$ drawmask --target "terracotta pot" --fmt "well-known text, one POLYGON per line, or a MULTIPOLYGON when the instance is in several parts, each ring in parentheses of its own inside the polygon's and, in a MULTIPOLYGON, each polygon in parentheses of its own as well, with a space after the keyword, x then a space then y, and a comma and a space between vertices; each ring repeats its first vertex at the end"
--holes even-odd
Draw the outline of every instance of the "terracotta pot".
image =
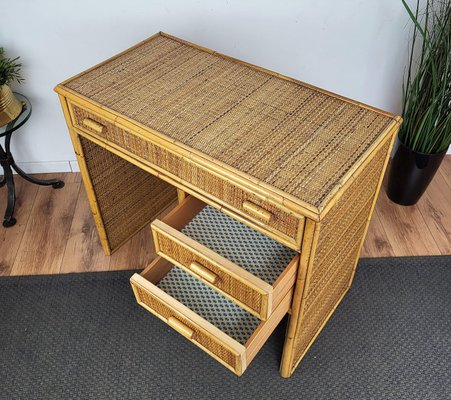
POLYGON ((435 154, 428 154, 417 152, 412 150, 397 139, 399 144, 394 154, 391 162, 388 182, 387 193, 388 197, 394 202, 401 205, 414 205, 421 197, 432 180, 442 161, 447 151, 435 154))
POLYGON ((6 125, 13 120, 18 117, 22 110, 22 103, 16 98, 8 85, 2 85, 0 88, 0 126, 6 125))

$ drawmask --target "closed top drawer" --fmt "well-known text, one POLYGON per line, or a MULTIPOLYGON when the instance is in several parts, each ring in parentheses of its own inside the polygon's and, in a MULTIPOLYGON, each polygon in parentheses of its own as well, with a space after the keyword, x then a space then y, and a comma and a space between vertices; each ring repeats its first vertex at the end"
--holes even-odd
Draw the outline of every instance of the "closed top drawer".
POLYGON ((267 319, 294 285, 299 257, 297 253, 281 244, 226 215, 192 196, 188 196, 162 220, 155 220, 151 225, 157 253, 241 306, 254 315, 263 320, 267 319))
POLYGON ((172 265, 165 259, 158 257, 140 274, 134 274, 131 279, 131 284, 138 303, 177 331, 191 342, 201 348, 237 375, 241 375, 263 345, 290 307, 291 294, 287 295, 268 321, 262 322, 252 315, 180 269, 172 265))
POLYGON ((172 179, 176 185, 190 192, 195 192, 207 202, 213 202, 225 207, 223 211, 295 250, 299 251, 304 227, 304 217, 296 215, 279 205, 273 203, 255 191, 251 191, 238 182, 225 177, 218 172, 214 171, 167 148, 160 139, 151 140, 118 124, 104 116, 104 111, 98 113, 73 103, 69 103, 73 125, 77 128, 113 145, 117 149, 124 152, 142 162, 149 164, 160 172, 163 180, 166 176, 172 179))

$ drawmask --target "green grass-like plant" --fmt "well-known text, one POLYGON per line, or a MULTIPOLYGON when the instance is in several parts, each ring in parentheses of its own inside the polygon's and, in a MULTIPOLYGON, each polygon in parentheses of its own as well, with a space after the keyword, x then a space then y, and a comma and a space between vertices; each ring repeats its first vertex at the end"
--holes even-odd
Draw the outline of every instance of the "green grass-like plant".
POLYGON ((13 59, 4 57, 4 49, 0 46, 0 86, 10 83, 14 81, 20 83, 24 80, 21 76, 21 72, 22 64, 18 62, 19 56, 13 59))
POLYGON ((409 57, 409 64, 403 87, 403 109, 402 113, 404 121, 399 132, 399 140, 413 151, 430 154, 440 153, 446 150, 451 142, 451 0, 428 0, 423 11, 419 11, 419 0, 417 1, 415 14, 409 7, 406 2, 402 0, 403 4, 407 11, 414 25, 413 34, 409 57), (419 50, 415 52, 416 44, 421 46, 419 50))

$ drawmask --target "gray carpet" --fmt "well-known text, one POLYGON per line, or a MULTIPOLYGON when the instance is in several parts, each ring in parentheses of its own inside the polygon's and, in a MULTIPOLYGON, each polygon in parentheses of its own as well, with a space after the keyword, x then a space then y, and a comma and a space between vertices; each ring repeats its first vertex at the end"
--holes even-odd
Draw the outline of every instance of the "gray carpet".
POLYGON ((407 258, 367 259, 360 262, 353 286, 291 379, 280 378, 278 371, 283 341, 284 323, 280 325, 242 377, 238 378, 135 303, 128 281, 131 272, 118 272, 0 279, 0 399, 277 399, 451 399, 451 257, 407 258))

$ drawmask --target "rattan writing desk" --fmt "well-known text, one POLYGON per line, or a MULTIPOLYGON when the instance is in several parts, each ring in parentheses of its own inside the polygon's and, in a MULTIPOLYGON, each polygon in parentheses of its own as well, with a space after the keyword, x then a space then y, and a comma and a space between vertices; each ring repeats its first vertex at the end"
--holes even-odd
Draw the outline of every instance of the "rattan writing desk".
POLYGON ((57 87, 103 248, 109 255, 145 225, 151 223, 157 257, 143 272, 132 277, 131 282, 138 303, 157 316, 238 375, 242 374, 285 314, 290 313, 280 370, 283 377, 290 376, 350 286, 393 141, 401 121, 399 117, 195 45, 163 33, 159 33, 118 55, 64 82, 57 87), (178 197, 179 204, 162 221, 153 219, 178 197))

